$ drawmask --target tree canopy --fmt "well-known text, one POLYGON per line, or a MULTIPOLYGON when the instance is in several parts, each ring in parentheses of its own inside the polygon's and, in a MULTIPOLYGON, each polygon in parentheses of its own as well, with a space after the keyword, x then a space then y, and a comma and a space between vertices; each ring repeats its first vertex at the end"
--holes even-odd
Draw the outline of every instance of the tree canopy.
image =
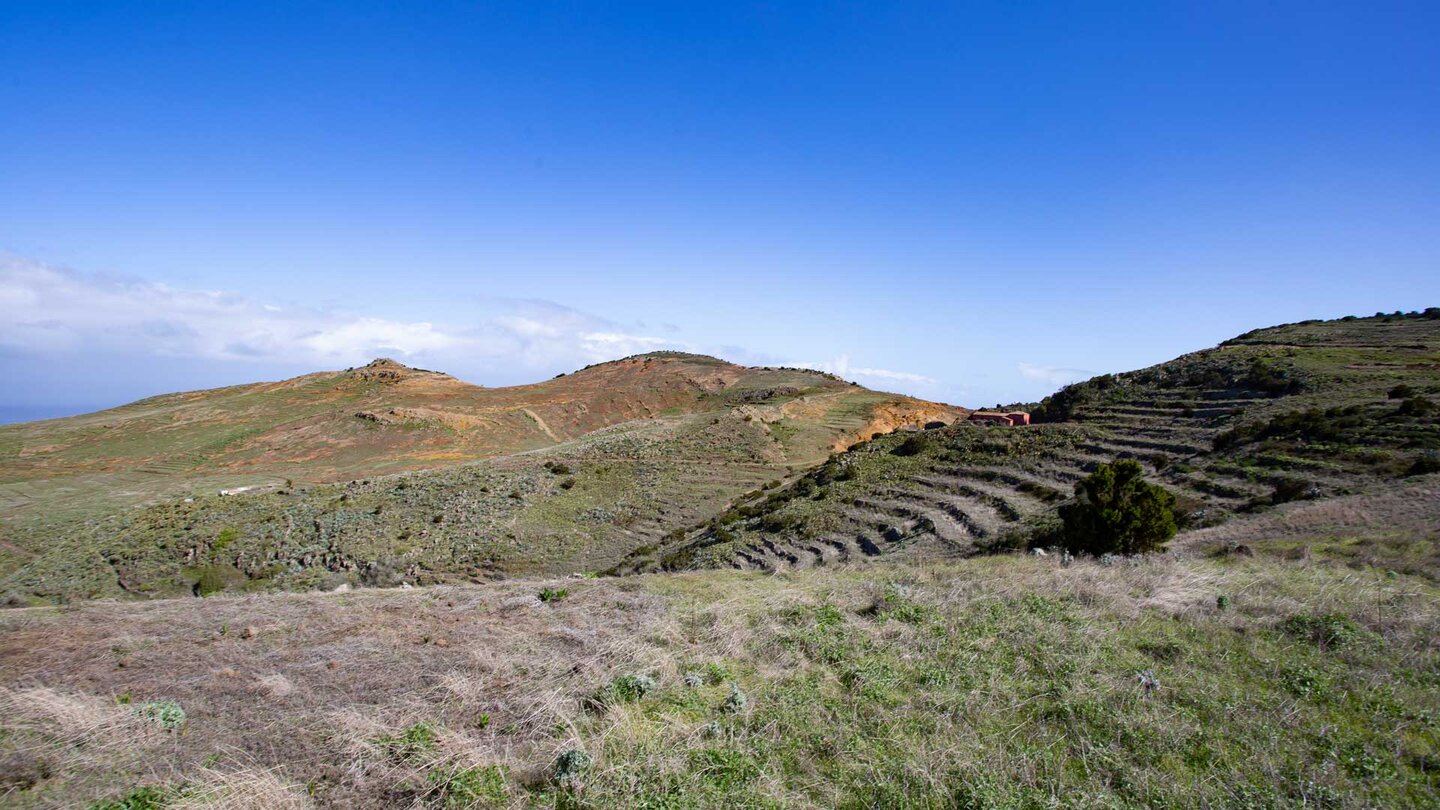
POLYGON ((1122 460, 1107 464, 1100 464, 1094 472, 1076 484, 1074 498, 1059 509, 1064 526, 1063 543, 1072 553, 1107 554, 1136 554, 1161 550, 1177 530, 1174 512, 1175 497, 1167 489, 1144 481, 1142 465, 1132 460, 1122 460))

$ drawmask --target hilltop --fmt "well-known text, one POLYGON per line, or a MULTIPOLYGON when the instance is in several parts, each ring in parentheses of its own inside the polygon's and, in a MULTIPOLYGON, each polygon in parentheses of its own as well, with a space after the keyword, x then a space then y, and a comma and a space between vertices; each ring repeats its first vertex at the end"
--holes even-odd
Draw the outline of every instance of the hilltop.
POLYGON ((453 581, 520 573, 565 573, 610 567, 629 552, 723 508, 732 497, 769 481, 783 479, 864 438, 900 427, 955 420, 964 410, 870 390, 814 370, 745 367, 702 355, 661 351, 599 364, 534 385, 486 388, 383 358, 356 368, 281 381, 167 395, 84 416, 0 427, 0 588, 16 599, 171 594, 237 588, 303 588, 453 581))

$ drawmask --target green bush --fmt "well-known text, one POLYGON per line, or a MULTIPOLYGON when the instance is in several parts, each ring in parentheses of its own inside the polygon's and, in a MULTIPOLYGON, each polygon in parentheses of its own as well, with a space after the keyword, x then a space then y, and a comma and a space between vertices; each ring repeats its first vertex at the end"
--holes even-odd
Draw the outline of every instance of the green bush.
POLYGON ((162 787, 151 786, 137 787, 118 799, 98 801, 89 805, 88 810, 162 810, 174 797, 172 791, 162 787))
POLYGON ((570 749, 561 753, 556 760, 553 771, 553 779, 562 786, 571 786, 581 782, 593 767, 594 763, 593 757, 585 751, 577 749, 570 749))
POLYGON ((912 435, 906 439, 893 450, 892 454, 898 456, 913 456, 922 454, 929 448, 930 444, 928 437, 921 435, 912 435))
POLYGON ((133 710, 141 716, 151 720, 167 731, 177 730, 183 727, 187 718, 186 713, 179 703, 173 700, 158 700, 136 705, 133 710))
POLYGON ((1373 641, 1376 637, 1349 617, 1339 612, 1321 615, 1298 614, 1288 617, 1279 625, 1282 632, 1295 638, 1312 642, 1323 649, 1338 648, 1373 641))
POLYGON ((434 725, 423 721, 413 725, 394 735, 385 735, 375 739, 375 744, 394 760, 399 762, 421 760, 435 750, 439 737, 438 732, 434 725))
POLYGON ((460 769, 431 771, 426 779, 440 788, 443 796, 443 805, 446 810, 457 810, 479 806, 491 806, 500 804, 505 800, 507 791, 505 769, 497 764, 460 769))
POLYGON ((1303 384, 1293 369, 1278 367, 1259 357, 1253 359, 1246 373, 1238 382, 1242 387, 1275 396, 1279 396, 1296 393, 1304 388, 1303 384))
POLYGON ((1396 413, 1402 416, 1425 416, 1434 412, 1436 408, 1435 404, 1426 398, 1415 396, 1403 400, 1396 413))
POLYGON ((1419 456, 1409 468, 1406 472, 1407 476, 1425 475, 1440 472, 1440 453, 1430 451, 1419 456))
POLYGON ((214 566, 207 566, 201 570, 195 583, 192 587, 192 593, 197 596, 208 596, 224 590, 226 583, 222 573, 214 566))
POLYGON ((1175 497, 1167 489, 1144 481, 1142 465, 1132 460, 1122 460, 1107 464, 1102 464, 1090 475, 1076 484, 1074 498, 1059 508, 1063 524, 1062 545, 1072 553, 1107 554, 1134 554, 1163 550, 1166 543, 1178 531, 1174 511, 1175 497))
POLYGON ((1271 438, 1297 439, 1307 442, 1335 442, 1368 423, 1366 417, 1357 406, 1340 408, 1318 409, 1290 412, 1278 415, 1265 422, 1242 425, 1218 434, 1213 441, 1214 449, 1222 451, 1240 445, 1271 438))
POLYGON ((608 686, 608 694, 613 701, 621 703, 630 703, 638 701, 646 695, 655 690, 657 685, 652 677, 642 674, 627 674, 615 678, 608 686))
POLYGON ((1270 499, 1272 504, 1279 504, 1313 497, 1313 487, 1308 481, 1292 478, 1285 478, 1276 482, 1270 499))
POLYGON ((547 603, 561 601, 569 595, 569 589, 545 587, 538 592, 538 599, 543 603, 547 603))

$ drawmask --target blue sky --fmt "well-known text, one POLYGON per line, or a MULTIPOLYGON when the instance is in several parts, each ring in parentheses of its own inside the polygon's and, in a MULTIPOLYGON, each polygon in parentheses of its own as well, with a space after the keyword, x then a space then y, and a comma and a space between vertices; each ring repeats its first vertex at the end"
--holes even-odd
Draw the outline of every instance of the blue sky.
POLYGON ((716 353, 741 362, 824 365, 866 384, 972 406, 1038 398, 1070 378, 1143 366, 1273 322, 1440 305, 1440 5, 1432 3, 360 3, 0 3, 0 344, 0 420, 93 410, 157 392, 287 376, 385 354, 491 386, 536 380, 597 360, 663 346, 716 353))

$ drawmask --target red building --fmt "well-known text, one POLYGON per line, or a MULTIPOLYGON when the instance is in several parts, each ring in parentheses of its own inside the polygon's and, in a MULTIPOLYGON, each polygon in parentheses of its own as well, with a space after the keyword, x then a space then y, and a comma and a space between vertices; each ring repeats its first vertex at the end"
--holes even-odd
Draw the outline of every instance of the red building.
POLYGON ((1007 426, 1024 426, 1030 424, 1030 415, 1025 412, 1009 412, 1005 413, 976 411, 971 413, 967 418, 967 422, 993 424, 1007 426))
POLYGON ((1015 425, 1010 416, 1006 414, 986 412, 973 412, 967 417, 967 421, 974 423, 986 423, 1007 426, 1015 425))

